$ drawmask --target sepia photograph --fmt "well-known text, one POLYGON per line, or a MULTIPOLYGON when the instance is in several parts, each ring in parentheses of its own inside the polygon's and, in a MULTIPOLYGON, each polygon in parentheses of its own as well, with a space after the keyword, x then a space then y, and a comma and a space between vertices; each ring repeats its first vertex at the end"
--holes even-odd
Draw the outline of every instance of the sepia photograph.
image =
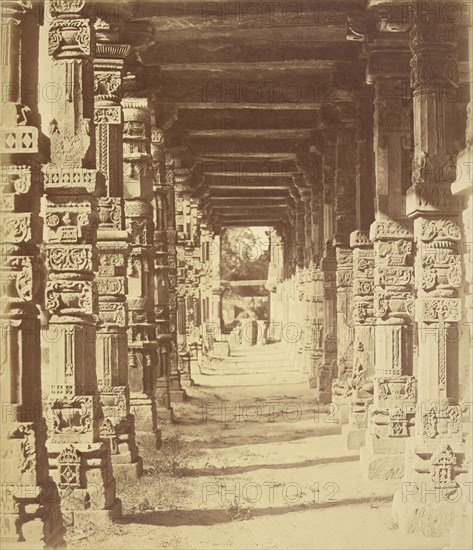
POLYGON ((0 550, 473 550, 473 0, 0 0, 1 95, 0 123, 0 550))

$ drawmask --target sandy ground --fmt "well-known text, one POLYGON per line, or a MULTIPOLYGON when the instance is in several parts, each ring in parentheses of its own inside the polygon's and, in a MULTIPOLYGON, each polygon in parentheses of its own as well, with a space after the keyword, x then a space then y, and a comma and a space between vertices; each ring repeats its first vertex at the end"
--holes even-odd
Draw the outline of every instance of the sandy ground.
POLYGON ((196 385, 188 390, 191 400, 175 407, 177 423, 163 428, 164 445, 159 451, 148 449, 143 451, 146 473, 137 483, 118 483, 118 492, 124 507, 124 516, 120 522, 98 532, 72 532, 69 537, 69 547, 79 548, 148 549, 166 548, 187 549, 439 549, 448 544, 446 539, 403 534, 393 527, 390 513, 392 496, 399 482, 373 482, 362 479, 357 452, 345 450, 340 437, 340 428, 330 412, 319 410, 303 375, 289 367, 290 363, 277 345, 253 349, 250 355, 241 349, 236 357, 210 364, 202 373, 193 373, 196 385))

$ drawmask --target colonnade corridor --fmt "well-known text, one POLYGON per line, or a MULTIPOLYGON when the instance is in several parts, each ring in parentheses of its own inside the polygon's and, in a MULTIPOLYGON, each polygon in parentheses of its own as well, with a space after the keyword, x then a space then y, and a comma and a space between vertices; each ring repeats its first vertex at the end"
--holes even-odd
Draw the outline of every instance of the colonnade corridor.
POLYGON ((470 550, 473 546, 473 17, 471 0, 415 0, 0 0, 0 430, 0 549, 111 548, 336 548, 345 550, 367 548, 470 550))
MULTIPOLYGON (((358 451, 346 451, 335 410, 317 405, 304 375, 294 368, 279 343, 236 351, 238 356, 213 361, 193 375, 196 385, 189 389, 190 400, 175 407, 175 423, 163 429, 163 445, 160 451, 144 450, 143 457, 148 464, 143 477, 119 490, 124 506, 123 517, 112 526, 96 531, 86 531, 88 543, 94 548, 140 548, 224 549, 354 548, 353 533, 357 533, 356 548, 379 549, 442 549, 448 541, 445 536, 434 539, 412 534, 400 535, 392 522, 390 507, 397 484, 393 481, 360 480, 358 451)), ((71 534, 69 548, 81 548, 84 531, 71 534)))

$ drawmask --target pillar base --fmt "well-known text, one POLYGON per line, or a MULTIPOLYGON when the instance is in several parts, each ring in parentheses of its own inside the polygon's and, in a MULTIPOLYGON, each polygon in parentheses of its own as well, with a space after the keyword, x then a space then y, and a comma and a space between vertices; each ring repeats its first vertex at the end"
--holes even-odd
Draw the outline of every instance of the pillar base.
POLYGON ((432 497, 432 501, 419 498, 419 500, 406 502, 406 496, 401 489, 395 493, 392 508, 392 519, 394 524, 404 533, 420 533, 430 537, 437 537, 447 535, 455 522, 455 518, 458 513, 459 504, 455 504, 448 502, 435 502, 435 496, 432 497))
POLYGON ((349 407, 348 424, 342 427, 342 434, 344 438, 347 449, 352 449, 357 450, 366 445, 366 436, 368 432, 368 410, 373 401, 372 397, 362 396, 351 396, 351 397, 348 403, 349 407))
POLYGON ((181 385, 188 386, 193 386, 194 382, 191 376, 191 356, 190 352, 182 352, 177 355, 179 355, 178 364, 179 364, 180 378, 181 385))
POLYGON ((229 357, 230 355, 230 347, 228 342, 222 342, 214 341, 211 355, 215 356, 216 357, 229 357))
POLYGON ((331 403, 332 401, 332 393, 330 392, 325 392, 317 391, 316 394, 316 401, 320 404, 326 405, 331 403))
POLYGON ((365 445, 366 435, 366 429, 356 428, 348 424, 342 425, 342 436, 344 440, 347 450, 358 450, 365 445))
POLYGON ((405 471, 405 438, 381 438, 371 435, 366 435, 366 445, 360 449, 360 460, 363 473, 367 479, 401 479, 405 471))
POLYGON ((184 389, 178 389, 174 390, 171 390, 170 393, 171 402, 175 403, 179 403, 183 402, 187 400, 187 394, 184 389))
POLYGON ((473 547, 473 502, 469 501, 470 502, 463 502, 461 507, 458 511, 451 534, 450 543, 446 550, 471 550, 473 547))
POLYGON ((334 376, 334 369, 325 363, 321 365, 313 365, 312 370, 313 374, 310 380, 311 387, 316 388, 316 400, 321 404, 330 404, 333 400, 332 387, 332 383, 334 376))
POLYGON ((80 529, 87 529, 91 524, 98 527, 105 526, 119 519, 122 515, 122 500, 116 499, 110 509, 102 510, 95 510, 91 509, 85 510, 77 510, 73 512, 73 521, 72 525, 80 529))
POLYGON ((202 374, 201 369, 201 361, 199 358, 195 358, 191 356, 191 363, 190 361, 191 368, 191 372, 197 372, 201 374, 202 374))
POLYGON ((191 387, 195 385, 195 383, 191 376, 187 376, 183 374, 181 376, 181 384, 185 386, 191 387))
POLYGON ((132 395, 130 398, 130 408, 135 418, 135 438, 139 447, 144 446, 150 448, 159 448, 161 439, 159 431, 157 427, 157 411, 155 399, 144 395, 132 395))
POLYGON ((150 433, 148 432, 136 432, 136 441, 139 448, 155 449, 159 449, 162 441, 161 430, 157 429, 155 431, 150 433))
POLYGON ((159 408, 157 409, 158 421, 158 425, 163 425, 170 424, 174 423, 174 412, 172 407, 168 407, 164 408, 159 408))
POLYGON ((333 414, 338 423, 341 425, 347 424, 349 420, 350 405, 343 397, 334 396, 332 402, 333 410, 333 414))
MULTIPOLYGON (((7 496, 15 497, 16 504, 9 510, 6 500, 0 516, 2 530, 0 541, 0 548, 5 549, 19 549, 32 550, 48 548, 66 548, 64 537, 65 531, 60 506, 60 501, 56 486, 50 481, 45 483, 44 491, 38 486, 31 486, 19 485, 19 490, 17 495, 13 492, 7 496), (26 499, 25 495, 30 495, 26 499)), ((8 487, 5 487, 3 493, 8 492, 8 487)))
POLYGON ((461 437, 457 435, 453 437, 426 439, 419 436, 406 438, 406 471, 401 483, 401 488, 396 493, 393 500, 392 513, 393 522, 405 533, 420 533, 431 537, 448 535, 463 507, 465 497, 469 498, 471 489, 469 485, 465 467, 465 447, 461 437))
POLYGON ((135 462, 129 463, 115 463, 112 456, 112 464, 115 478, 118 482, 123 481, 135 481, 142 476, 143 472, 143 461, 141 457, 135 462))

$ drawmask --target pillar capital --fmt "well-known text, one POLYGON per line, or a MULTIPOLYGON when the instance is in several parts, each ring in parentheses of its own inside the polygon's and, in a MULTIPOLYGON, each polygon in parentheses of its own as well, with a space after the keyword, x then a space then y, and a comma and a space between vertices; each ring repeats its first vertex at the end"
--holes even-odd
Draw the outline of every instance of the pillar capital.
POLYGON ((82 15, 82 11, 86 4, 86 0, 50 0, 48 5, 52 20, 49 27, 48 46, 48 53, 55 59, 60 59, 89 58, 95 54, 95 32, 91 21, 89 18, 82 15))
POLYGON ((368 59, 366 74, 366 80, 368 84, 374 84, 382 79, 408 80, 410 73, 410 53, 408 47, 407 34, 405 40, 398 44, 392 45, 392 43, 384 44, 380 40, 376 41, 372 41, 367 45, 368 59))

